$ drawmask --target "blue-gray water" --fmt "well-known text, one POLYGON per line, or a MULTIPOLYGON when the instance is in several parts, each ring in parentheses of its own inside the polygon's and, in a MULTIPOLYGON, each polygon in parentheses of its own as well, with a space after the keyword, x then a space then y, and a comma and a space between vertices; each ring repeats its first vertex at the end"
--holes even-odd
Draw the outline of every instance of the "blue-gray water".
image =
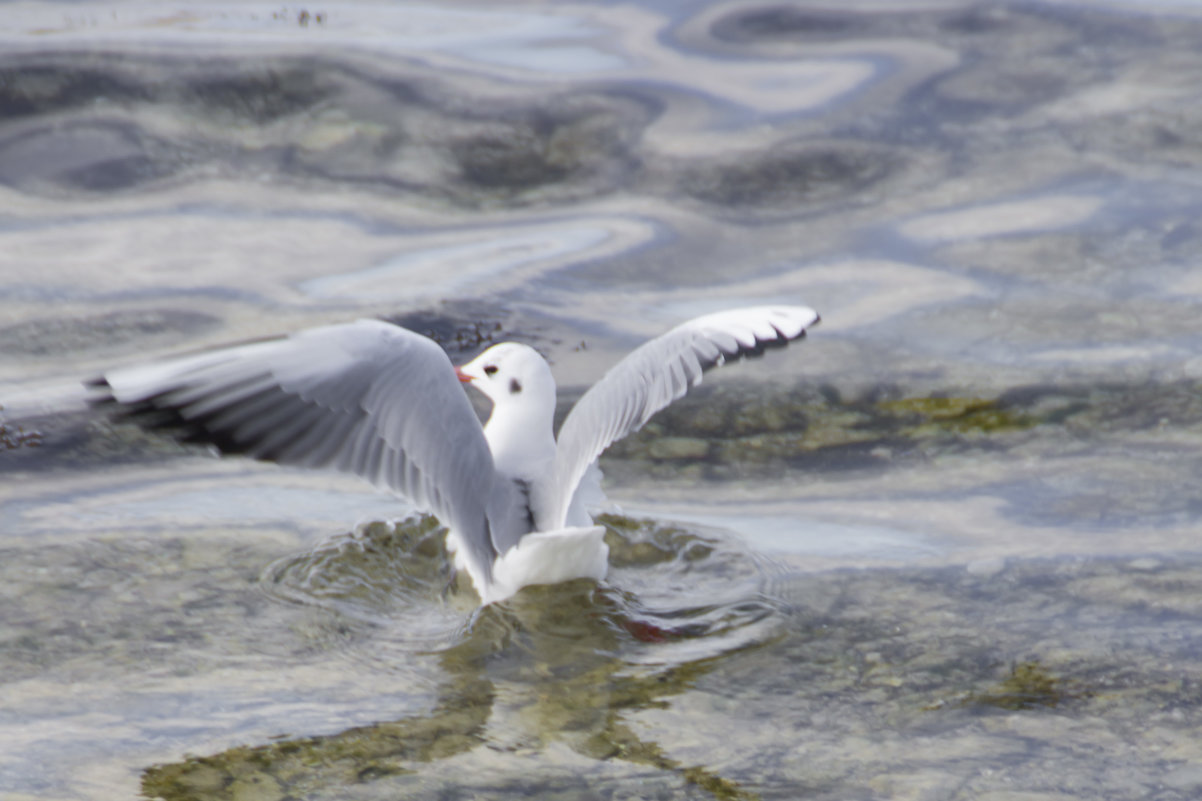
POLYGON ((0 14, 0 745, 0 797, 19 799, 459 798, 1188 799, 1202 793, 1202 492, 1202 322, 1202 7, 1192 3, 947 3, 448 4, 8 4, 0 14), (569 398, 637 343, 693 315, 742 303, 806 302, 824 315, 807 342, 720 372, 603 461, 613 502, 610 581, 534 589, 482 613, 455 583, 429 524, 384 525, 409 510, 350 479, 214 458, 70 409, 79 381, 115 365, 362 316, 386 316, 435 335, 460 359, 503 337, 540 346, 569 398))

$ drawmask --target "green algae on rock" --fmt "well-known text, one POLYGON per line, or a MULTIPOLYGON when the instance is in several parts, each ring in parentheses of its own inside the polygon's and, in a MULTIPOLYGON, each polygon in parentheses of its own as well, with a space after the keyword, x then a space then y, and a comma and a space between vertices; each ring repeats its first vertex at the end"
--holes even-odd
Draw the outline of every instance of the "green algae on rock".
POLYGON ((993 687, 983 692, 970 693, 959 705, 967 707, 993 707, 1011 711, 1032 709, 1042 707, 1056 708, 1068 700, 1084 698, 1091 694, 1087 691, 1071 689, 1071 684, 1054 676, 1047 667, 1038 661, 1032 660, 1011 665, 1010 674, 993 687))
MULTIPOLYGON (((1037 428, 1053 439, 1170 425, 1189 431, 1202 425, 1202 391, 1197 380, 1164 383, 1016 387, 993 397, 941 390, 911 395, 896 387, 880 386, 848 396, 832 387, 736 387, 724 385, 686 397, 656 416, 643 430, 611 447, 604 458, 611 464, 628 461, 665 478, 696 467, 697 477, 723 477, 731 466, 755 471, 783 465, 804 469, 873 465, 912 455, 922 458, 943 452, 980 449, 997 450, 1028 442, 1037 428)), ((624 466, 606 471, 621 476, 630 469, 624 466)))

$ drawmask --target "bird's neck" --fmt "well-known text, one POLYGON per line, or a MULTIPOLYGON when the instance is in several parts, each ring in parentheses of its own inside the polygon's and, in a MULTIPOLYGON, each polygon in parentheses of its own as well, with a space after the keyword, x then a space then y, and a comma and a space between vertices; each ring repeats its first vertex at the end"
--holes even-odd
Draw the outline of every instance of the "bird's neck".
POLYGON ((484 429, 495 467, 503 475, 520 480, 537 482, 549 473, 555 454, 556 444, 553 432, 554 400, 549 403, 499 404, 495 406, 484 429))

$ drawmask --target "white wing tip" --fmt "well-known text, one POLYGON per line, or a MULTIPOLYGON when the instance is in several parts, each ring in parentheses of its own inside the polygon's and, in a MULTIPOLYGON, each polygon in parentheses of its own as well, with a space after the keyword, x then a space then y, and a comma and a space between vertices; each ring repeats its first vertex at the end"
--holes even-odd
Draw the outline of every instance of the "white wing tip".
POLYGON ((705 315, 684 323, 682 327, 721 332, 734 338, 745 348, 754 348, 758 343, 775 341, 783 343, 803 336, 808 328, 820 322, 821 318, 814 309, 804 306, 759 306, 737 308, 705 315))
POLYGON ((762 311, 765 316, 782 335, 789 339, 795 338, 801 335, 810 327, 820 322, 821 318, 815 310, 809 307, 774 307, 762 307, 748 311, 762 311), (788 328, 781 328, 781 324, 787 324, 788 328))
POLYGON ((695 318, 685 325, 707 323, 712 324, 769 319, 786 320, 803 327, 814 324, 820 319, 818 314, 813 308, 806 306, 778 305, 762 305, 722 310, 695 318))

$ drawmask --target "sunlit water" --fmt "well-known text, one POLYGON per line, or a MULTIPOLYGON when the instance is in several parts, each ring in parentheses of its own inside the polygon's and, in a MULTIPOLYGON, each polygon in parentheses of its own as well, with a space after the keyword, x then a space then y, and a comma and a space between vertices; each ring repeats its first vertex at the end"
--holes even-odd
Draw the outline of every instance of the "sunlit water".
POLYGON ((52 4, 7 4, 0 32, 0 621, 0 794, 7 798, 633 798, 1192 799, 1202 793, 1202 506, 1196 486, 1202 463, 1202 225, 1202 24, 1197 3, 460 5, 52 4), (119 364, 361 316, 392 318, 439 339, 458 360, 503 337, 531 342, 550 356, 567 402, 627 349, 688 317, 737 303, 808 302, 824 316, 806 343, 721 372, 607 457, 612 571, 605 582, 534 588, 486 610, 449 565, 437 527, 405 518, 410 509, 352 480, 213 458, 73 410, 80 380, 119 364))

